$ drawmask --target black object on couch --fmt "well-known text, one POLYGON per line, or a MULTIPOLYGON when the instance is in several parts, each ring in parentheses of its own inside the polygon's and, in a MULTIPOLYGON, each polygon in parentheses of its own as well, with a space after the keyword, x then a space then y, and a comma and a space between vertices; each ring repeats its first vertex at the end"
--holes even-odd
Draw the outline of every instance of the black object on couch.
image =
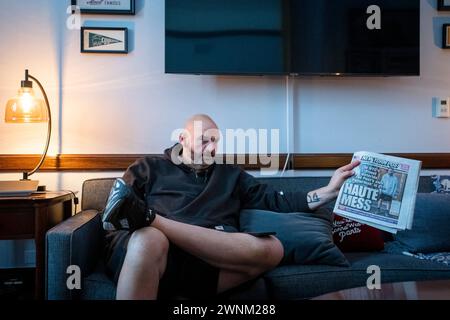
MULTIPOLYGON (((295 253, 295 248, 290 248, 283 264, 258 279, 231 291, 221 297, 229 299, 269 299, 282 300, 305 299, 348 288, 365 286, 368 277, 367 268, 372 265, 381 267, 381 279, 383 283, 395 282, 450 279, 450 268, 444 264, 418 259, 400 254, 407 242, 408 234, 403 234, 386 244, 389 252, 365 252, 344 254, 350 266, 341 266, 322 264, 291 264, 297 259, 303 260, 308 258, 300 252, 295 253)), ((114 179, 90 179, 83 184, 82 211, 49 231, 46 238, 46 298, 53 300, 82 299, 114 299, 116 289, 114 284, 106 275, 101 257, 104 244, 104 233, 99 212, 103 210, 114 179), (68 290, 66 283, 68 274, 66 272, 69 265, 80 266, 82 274, 82 290, 68 290)), ((420 216, 438 211, 450 217, 450 196, 430 194, 431 186, 429 178, 421 178, 420 191, 416 204, 417 222, 424 218, 420 216)), ((327 184, 330 178, 267 178, 261 180, 281 190, 290 191, 300 190, 309 191, 327 184)), ((446 239, 450 251, 450 235, 434 231, 439 248, 446 239)), ((427 243, 433 240, 433 236, 427 236, 427 243)), ((412 232, 408 238, 417 236, 412 232)), ((419 224, 418 231, 424 230, 419 224)), ((334 254, 332 246, 328 248, 334 254)))

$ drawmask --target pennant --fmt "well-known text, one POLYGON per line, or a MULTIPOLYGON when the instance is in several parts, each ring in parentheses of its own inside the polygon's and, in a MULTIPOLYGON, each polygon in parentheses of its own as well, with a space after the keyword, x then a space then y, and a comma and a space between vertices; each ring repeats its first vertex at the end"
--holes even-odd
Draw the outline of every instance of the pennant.
POLYGON ((96 47, 109 45, 123 42, 123 41, 105 36, 99 34, 93 33, 89 33, 89 47, 92 48, 96 47))

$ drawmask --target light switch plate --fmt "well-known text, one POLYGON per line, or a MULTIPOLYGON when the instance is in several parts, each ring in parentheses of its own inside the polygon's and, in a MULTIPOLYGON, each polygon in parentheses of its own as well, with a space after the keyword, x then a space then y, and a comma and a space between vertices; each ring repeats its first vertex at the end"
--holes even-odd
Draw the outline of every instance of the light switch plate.
POLYGON ((443 99, 441 98, 433 98, 433 117, 438 118, 450 118, 450 98, 443 99))

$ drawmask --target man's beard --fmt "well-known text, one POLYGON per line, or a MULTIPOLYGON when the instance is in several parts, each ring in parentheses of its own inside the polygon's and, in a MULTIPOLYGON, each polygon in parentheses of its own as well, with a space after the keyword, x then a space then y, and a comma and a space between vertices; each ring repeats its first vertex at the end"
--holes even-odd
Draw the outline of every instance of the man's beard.
POLYGON ((211 154, 205 154, 203 153, 199 155, 198 154, 196 155, 194 151, 191 148, 190 153, 192 164, 191 162, 190 166, 196 169, 203 169, 207 168, 212 165, 215 161, 215 150, 212 151, 211 154))

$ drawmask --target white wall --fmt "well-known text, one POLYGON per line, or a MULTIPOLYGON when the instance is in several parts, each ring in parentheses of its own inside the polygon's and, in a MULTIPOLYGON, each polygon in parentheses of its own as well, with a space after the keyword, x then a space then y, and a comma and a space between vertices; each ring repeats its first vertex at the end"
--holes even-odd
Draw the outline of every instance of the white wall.
MULTIPOLYGON (((15 153, 19 154, 36 153, 42 153, 45 136, 46 124, 22 125, 4 124, 4 108, 8 99, 16 94, 20 86, 20 81, 24 79, 24 69, 29 68, 31 73, 37 76, 45 86, 52 105, 52 114, 56 121, 55 126, 55 134, 50 152, 54 154, 57 152, 58 140, 59 94, 59 43, 61 31, 57 24, 62 17, 58 6, 54 6, 57 1, 47 0, 34 1, 28 0, 0 0, 0 32, 1 36, 0 67, 0 154, 15 153)), ((34 91, 38 91, 37 86, 34 91)))
MULTIPOLYGON (((127 55, 80 54, 79 30, 69 30, 66 26, 68 0, 0 0, 0 29, 3 49, 0 53, 0 106, 4 106, 8 98, 15 94, 25 67, 42 80, 48 91, 55 120, 50 154, 158 153, 171 144, 170 137, 172 130, 180 126, 185 118, 194 113, 205 112, 211 114, 222 128, 279 128, 282 136, 281 152, 286 152, 285 81, 280 77, 226 77, 175 75, 164 75, 164 0, 137 0, 137 16, 82 15, 82 25, 93 26, 103 25, 128 26, 131 30, 131 52, 127 55)), ((431 101, 434 96, 450 96, 450 51, 439 49, 442 23, 450 21, 450 15, 436 12, 434 0, 422 0, 421 34, 422 76, 409 78, 295 78, 295 152, 309 153, 352 152, 362 149, 381 152, 448 152, 450 148, 450 121, 431 118, 431 101)), ((45 125, 13 125, 0 122, 0 154, 40 153, 44 145, 45 125)), ((66 173, 56 174, 36 174, 37 178, 47 182, 50 188, 62 188, 79 190, 84 175, 66 173)), ((17 174, 0 175, 2 179, 19 176, 17 174)), ((0 107, 0 117, 4 118, 4 108, 0 107)))
POLYGON ((297 81, 296 111, 297 137, 295 148, 297 152, 314 153, 352 153, 357 150, 367 150, 390 153, 450 152, 450 121, 432 118, 432 97, 450 97, 450 51, 440 49, 442 23, 450 23, 450 13, 440 13, 435 9, 437 1, 431 0, 421 0, 421 77, 367 78, 302 78, 297 81))
MULTIPOLYGON (((2 50, 0 50, 0 119, 4 118, 4 106, 8 98, 16 93, 26 67, 43 82, 49 94, 54 120, 54 132, 49 154, 158 153, 171 144, 170 137, 172 130, 180 126, 185 118, 194 113, 205 112, 211 114, 222 128, 279 128, 284 142, 286 135, 284 78, 276 77, 228 77, 164 75, 164 0, 137 0, 137 16, 113 16, 83 15, 83 25, 92 26, 104 25, 126 26, 131 29, 131 52, 127 55, 80 54, 79 31, 66 29, 66 9, 71 1, 53 0, 0 0, 0 29, 2 50)), ((450 14, 437 13, 434 0, 422 0, 421 35, 421 77, 410 78, 297 78, 295 86, 295 152, 309 153, 352 152, 363 149, 380 152, 450 152, 450 121, 431 118, 431 101, 434 96, 450 97, 450 51, 440 49, 441 24, 450 22, 450 14)), ((44 145, 45 125, 12 125, 0 122, 0 154, 19 154, 40 153, 44 145)), ((35 176, 50 189, 80 190, 82 181, 92 177, 116 176, 122 173, 39 173, 35 176)), ((18 174, 0 174, 0 179, 18 179, 18 174)), ((280 151, 287 152, 284 143, 280 151)))
POLYGON ((132 51, 126 56, 79 54, 79 31, 67 31, 65 37, 63 67, 63 102, 64 110, 62 120, 63 134, 62 153, 159 153, 170 144, 170 136, 173 129, 180 127, 186 117, 194 113, 207 112, 215 118, 220 126, 230 128, 240 127, 271 128, 284 128, 282 103, 283 99, 283 80, 279 78, 228 78, 164 75, 164 1, 138 1, 138 12, 136 16, 121 17, 107 16, 84 16, 84 25, 95 26, 116 21, 114 25, 132 28, 132 51))
MULTIPOLYGON (((49 92, 54 118, 56 132, 61 131, 61 137, 53 136, 50 153, 158 153, 169 144, 170 133, 189 115, 196 112, 209 112, 223 128, 280 128, 285 138, 284 79, 277 77, 225 77, 164 75, 164 0, 138 0, 138 12, 136 16, 83 15, 83 25, 109 25, 126 26, 131 29, 132 53, 125 55, 80 54, 79 49, 79 30, 68 30, 65 26, 67 1, 53 0, 1 0, 0 5, 0 25, 3 46, 8 49, 0 51, 0 105, 4 105, 9 97, 14 94, 23 75, 23 69, 27 67, 42 80, 49 92), (63 112, 58 120, 60 105, 63 112)), ((296 139, 295 152, 351 152, 361 149, 368 149, 384 152, 447 152, 450 148, 450 139, 444 139, 449 129, 450 121, 431 118, 431 97, 450 95, 450 66, 447 62, 450 53, 439 48, 441 20, 450 22, 450 18, 435 11, 433 0, 422 0, 421 38, 422 44, 422 76, 406 78, 296 78, 296 139), (403 143, 410 136, 415 143, 403 143), (420 129, 415 125, 420 118, 420 129)), ((2 154, 40 152, 45 125, 15 125, 0 123, 0 150, 2 154)), ((2 119, 4 110, 0 108, 2 119)), ((282 152, 287 151, 282 144, 282 152)))
MULTIPOLYGON (((173 129, 179 127, 185 118, 194 113, 205 112, 211 114, 222 128, 279 128, 282 136, 281 152, 286 152, 285 97, 284 79, 279 77, 226 77, 175 75, 164 75, 164 0, 137 0, 137 16, 82 15, 82 25, 93 26, 105 25, 124 26, 131 28, 131 52, 127 55, 80 54, 79 30, 69 30, 66 26, 68 0, 0 0, 0 30, 4 49, 0 53, 0 106, 4 106, 8 98, 15 94, 26 67, 43 81, 48 91, 55 120, 50 154, 107 153, 159 153, 171 143, 170 136, 173 129)), ((450 52, 439 48, 442 22, 450 22, 450 15, 436 12, 434 0, 422 0, 421 37, 422 77, 402 78, 295 78, 295 152, 309 153, 352 152, 362 149, 381 152, 448 152, 450 148, 450 121, 431 118, 431 100, 433 96, 450 96, 450 52)), ((40 153, 44 145, 45 125, 13 125, 0 122, 0 154, 40 153)), ((37 178, 47 181, 50 187, 80 190, 82 175, 64 173, 60 174, 36 174, 37 178)), ((0 117, 4 118, 4 108, 0 107, 0 117)), ((0 175, 4 179, 12 175, 0 175)))

